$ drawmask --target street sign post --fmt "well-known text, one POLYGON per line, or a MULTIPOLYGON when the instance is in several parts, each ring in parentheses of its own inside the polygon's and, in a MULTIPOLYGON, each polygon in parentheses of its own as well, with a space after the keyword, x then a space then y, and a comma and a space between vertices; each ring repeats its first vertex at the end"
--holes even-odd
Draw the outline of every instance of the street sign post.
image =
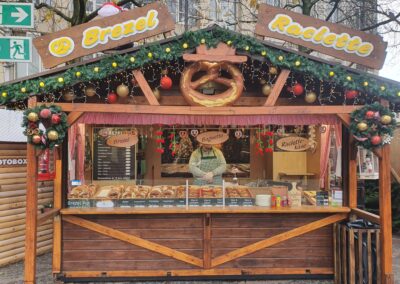
POLYGON ((34 24, 33 3, 6 3, 2 2, 0 5, 0 26, 6 27, 21 28, 34 28, 34 24))
POLYGON ((17 37, 10 36, 6 37, 0 37, 0 62, 32 62, 32 38, 28 37, 17 37))

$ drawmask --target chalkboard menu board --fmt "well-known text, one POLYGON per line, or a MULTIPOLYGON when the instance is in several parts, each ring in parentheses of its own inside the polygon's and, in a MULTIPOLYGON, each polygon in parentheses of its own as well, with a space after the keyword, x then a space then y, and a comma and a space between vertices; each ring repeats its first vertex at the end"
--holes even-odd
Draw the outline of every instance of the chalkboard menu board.
POLYGON ((93 158, 93 180, 131 180, 135 179, 135 145, 137 141, 137 136, 135 133, 136 129, 126 128, 93 128, 93 139, 94 143, 93 150, 94 153, 93 158))

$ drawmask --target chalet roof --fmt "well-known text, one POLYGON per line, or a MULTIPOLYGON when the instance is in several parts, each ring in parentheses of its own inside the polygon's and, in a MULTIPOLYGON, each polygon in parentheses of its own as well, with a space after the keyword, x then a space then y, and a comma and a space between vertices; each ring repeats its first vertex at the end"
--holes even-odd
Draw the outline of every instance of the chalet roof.
POLYGON ((23 116, 23 111, 15 111, 0 109, 0 142, 26 142, 27 140, 26 136, 23 134, 24 130, 22 126, 23 116))
POLYGON ((127 69, 136 69, 150 63, 166 60, 177 60, 185 53, 192 53, 195 47, 203 43, 210 47, 214 47, 221 41, 235 46, 237 54, 243 54, 260 61, 268 61, 278 67, 292 70, 293 72, 311 75, 323 81, 331 81, 346 88, 364 91, 398 104, 400 103, 400 82, 391 80, 325 60, 311 55, 290 49, 265 41, 224 29, 217 26, 213 26, 209 28, 187 32, 181 35, 119 51, 112 54, 53 69, 17 80, 8 82, 0 86, 0 104, 10 104, 26 100, 28 96, 56 91, 65 87, 92 80, 100 80, 127 69))

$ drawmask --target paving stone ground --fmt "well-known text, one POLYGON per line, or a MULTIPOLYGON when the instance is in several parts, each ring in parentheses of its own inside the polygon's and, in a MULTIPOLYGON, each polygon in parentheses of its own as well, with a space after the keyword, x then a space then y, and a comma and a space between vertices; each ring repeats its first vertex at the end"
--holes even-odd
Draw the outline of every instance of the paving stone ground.
MULTIPOLYGON (((300 280, 282 281, 272 280, 270 281, 258 280, 260 281, 175 281, 153 282, 134 282, 136 284, 331 284, 334 282, 329 280, 323 281, 300 280)), ((0 268, 0 284, 23 284, 23 262, 21 262, 0 268)), ((51 267, 51 254, 46 254, 37 258, 37 284, 51 284, 55 283, 52 278, 51 267)), ((395 276, 395 284, 400 284, 400 235, 395 235, 393 238, 393 269, 395 276)), ((113 284, 118 284, 133 283, 133 282, 113 282, 113 284)), ((103 283, 112 283, 110 282, 100 282, 103 283)), ((94 283, 101 283, 99 282, 91 282, 94 283)))

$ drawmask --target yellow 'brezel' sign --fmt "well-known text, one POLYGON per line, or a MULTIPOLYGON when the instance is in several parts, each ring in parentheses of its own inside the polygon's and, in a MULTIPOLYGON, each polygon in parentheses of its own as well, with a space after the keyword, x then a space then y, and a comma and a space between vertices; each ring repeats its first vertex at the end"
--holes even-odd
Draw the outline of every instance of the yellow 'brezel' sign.
POLYGON ((268 26, 269 29, 288 36, 296 38, 300 38, 306 41, 310 41, 315 44, 333 48, 337 50, 342 50, 348 53, 355 53, 360 56, 364 57, 370 55, 375 47, 370 42, 363 42, 361 38, 357 36, 351 36, 347 33, 332 33, 328 26, 322 26, 318 29, 314 27, 304 27, 300 24, 294 21, 290 16, 283 14, 277 14, 268 26))
POLYGON ((43 61, 45 67, 49 68, 70 60, 90 54, 113 48, 120 46, 162 33, 170 31, 174 29, 174 22, 165 5, 158 2, 123 12, 117 15, 100 19, 80 25, 55 33, 47 35, 34 39, 34 43, 43 61))

